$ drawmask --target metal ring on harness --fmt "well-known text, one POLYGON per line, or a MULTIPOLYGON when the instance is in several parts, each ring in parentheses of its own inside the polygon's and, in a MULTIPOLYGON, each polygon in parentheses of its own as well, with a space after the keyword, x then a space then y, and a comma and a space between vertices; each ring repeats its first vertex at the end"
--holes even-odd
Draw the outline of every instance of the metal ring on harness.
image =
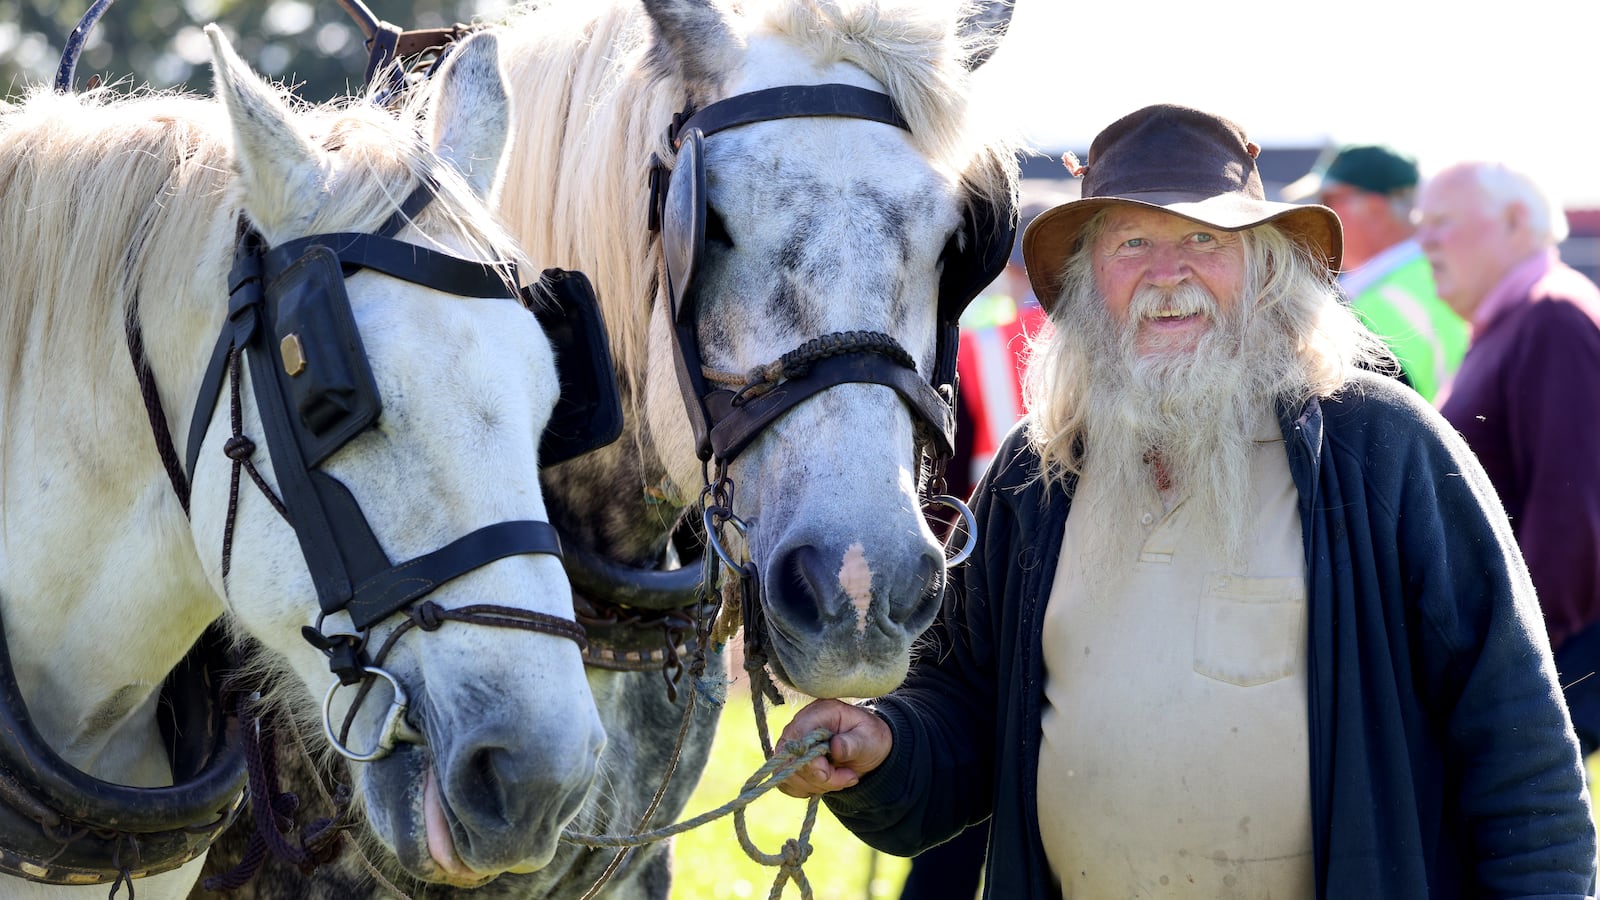
POLYGON ((408 696, 398 679, 384 669, 374 666, 365 666, 362 672, 380 676, 388 681, 394 693, 389 710, 383 720, 374 748, 364 754, 359 754, 347 746, 334 731, 331 718, 333 697, 343 684, 336 679, 324 697, 322 713, 324 735, 334 749, 342 755, 355 762, 373 762, 388 756, 397 742, 403 739, 409 742, 420 742, 421 737, 405 723, 404 717, 407 710, 408 696))
POLYGON ((707 506, 703 515, 703 522, 707 544, 727 567, 736 571, 740 570, 743 564, 735 559, 722 545, 720 538, 720 527, 714 523, 719 517, 723 523, 732 524, 741 537, 747 537, 746 523, 733 514, 731 510, 720 506, 707 506))
MULTIPOLYGON (((963 521, 966 539, 960 550, 952 557, 946 557, 946 568, 957 566, 967 560, 973 552, 977 543, 977 527, 974 514, 964 502, 955 496, 947 494, 941 494, 931 498, 927 504, 947 507, 957 512, 963 521)), ((951 529, 951 538, 955 533, 955 529, 951 529)), ((947 538, 946 549, 950 546, 947 538)))

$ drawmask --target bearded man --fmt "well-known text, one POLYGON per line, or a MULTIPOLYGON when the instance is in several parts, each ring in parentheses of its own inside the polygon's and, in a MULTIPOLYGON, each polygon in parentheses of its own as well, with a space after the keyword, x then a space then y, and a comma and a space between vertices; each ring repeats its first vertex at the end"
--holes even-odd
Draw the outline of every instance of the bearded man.
POLYGON ((1040 215, 1023 236, 1027 270, 1055 328, 1038 342, 1028 372, 1028 418, 1010 437, 975 492, 980 549, 954 578, 941 615, 901 689, 859 706, 821 700, 803 709, 783 732, 792 741, 819 727, 832 731, 829 752, 782 785, 790 796, 823 795, 836 816, 871 846, 909 856, 986 819, 990 826, 984 897, 1579 898, 1593 894, 1597 843, 1581 763, 1526 568, 1488 478, 1457 435, 1412 392, 1366 370, 1383 350, 1337 298, 1340 222, 1329 208, 1266 202, 1255 163, 1257 148, 1232 121, 1167 104, 1138 110, 1096 136, 1083 175, 1083 198, 1040 215))

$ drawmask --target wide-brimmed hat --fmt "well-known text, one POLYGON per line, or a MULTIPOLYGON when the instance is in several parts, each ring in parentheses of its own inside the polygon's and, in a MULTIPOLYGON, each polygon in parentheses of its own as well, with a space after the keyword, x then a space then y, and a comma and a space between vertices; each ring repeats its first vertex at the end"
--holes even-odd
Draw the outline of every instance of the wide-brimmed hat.
POLYGON ((1241 128, 1225 118, 1183 106, 1154 105, 1125 116, 1103 130, 1092 142, 1087 162, 1074 173, 1082 176, 1082 198, 1056 206, 1037 217, 1025 231, 1022 242, 1027 271, 1037 297, 1046 310, 1052 309, 1061 290, 1065 263, 1077 248, 1083 227, 1096 212, 1114 206, 1138 206, 1158 209, 1221 231, 1239 231, 1267 223, 1275 224, 1337 271, 1342 258, 1342 229, 1336 214, 1328 207, 1267 201, 1255 161, 1258 147, 1247 140, 1241 128))

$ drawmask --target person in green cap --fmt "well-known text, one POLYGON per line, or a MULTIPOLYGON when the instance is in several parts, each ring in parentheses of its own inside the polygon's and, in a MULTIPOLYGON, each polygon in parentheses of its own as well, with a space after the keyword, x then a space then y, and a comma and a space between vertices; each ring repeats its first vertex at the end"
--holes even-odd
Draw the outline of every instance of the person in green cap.
POLYGON ((1467 349, 1470 326, 1437 296, 1429 266, 1413 236, 1412 206, 1419 179, 1419 170, 1414 159, 1381 144, 1344 145, 1325 163, 1281 191, 1284 199, 1293 202, 1309 199, 1334 209, 1345 227, 1345 269, 1340 278, 1341 287, 1364 323, 1383 339, 1400 364, 1399 377, 1430 402, 1437 402, 1440 389, 1453 376, 1467 349))

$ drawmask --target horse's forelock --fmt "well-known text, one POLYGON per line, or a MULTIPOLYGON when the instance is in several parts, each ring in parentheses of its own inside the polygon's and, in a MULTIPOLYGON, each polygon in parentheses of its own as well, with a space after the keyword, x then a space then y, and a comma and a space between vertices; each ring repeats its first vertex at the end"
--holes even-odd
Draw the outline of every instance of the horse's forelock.
POLYGON ((961 175, 971 188, 998 198, 1010 190, 1016 177, 1007 166, 994 163, 1014 155, 1015 143, 1008 135, 980 125, 971 108, 972 80, 965 62, 985 38, 960 34, 956 24, 966 7, 950 8, 917 0, 765 0, 759 12, 766 26, 789 42, 810 49, 819 63, 843 62, 855 65, 882 84, 911 128, 912 141, 935 166, 961 175))
POLYGON ((525 265, 525 259, 481 198, 476 197, 463 178, 448 166, 440 163, 424 144, 426 110, 420 97, 397 112, 370 102, 333 103, 316 109, 308 119, 307 133, 334 157, 334 177, 309 223, 308 233, 367 232, 376 229, 394 213, 415 186, 430 179, 437 184, 434 200, 420 217, 432 233, 444 227, 465 242, 470 252, 482 258, 511 259, 525 265))

